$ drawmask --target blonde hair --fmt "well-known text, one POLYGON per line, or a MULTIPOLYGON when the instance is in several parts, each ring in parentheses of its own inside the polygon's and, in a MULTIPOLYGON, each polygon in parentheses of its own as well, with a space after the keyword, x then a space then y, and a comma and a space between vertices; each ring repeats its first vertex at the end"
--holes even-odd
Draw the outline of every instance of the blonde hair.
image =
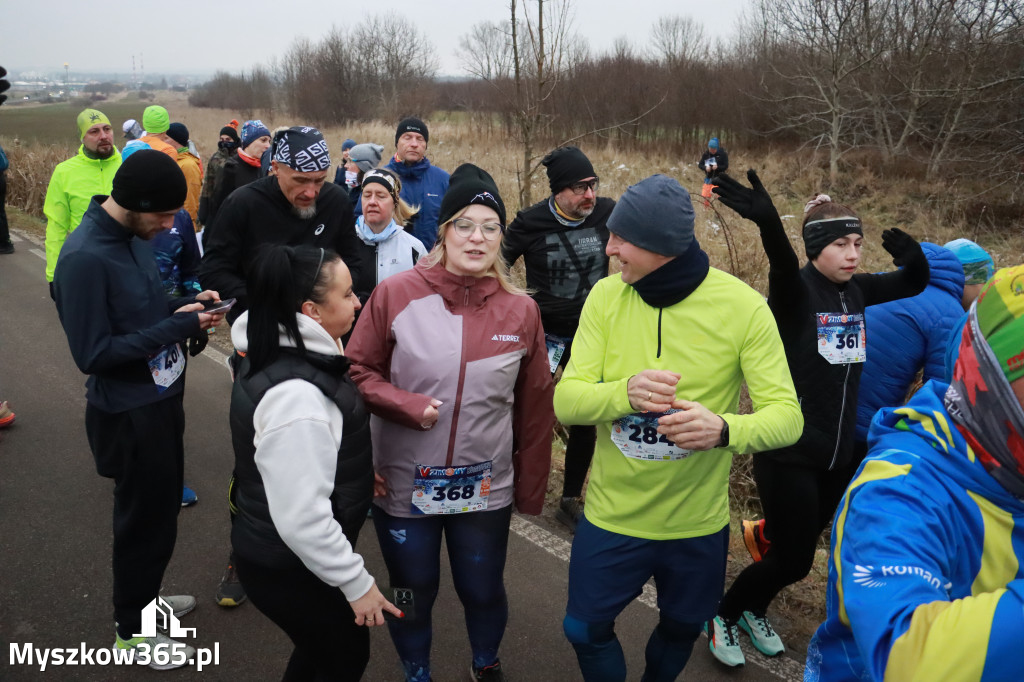
POLYGON ((397 200, 393 214, 394 221, 401 227, 406 227, 411 219, 419 212, 420 207, 409 204, 399 196, 397 200))
MULTIPOLYGON (((512 281, 509 271, 509 267, 502 257, 500 247, 504 237, 504 231, 498 242, 498 251, 491 267, 486 276, 492 276, 496 278, 503 289, 510 294, 526 296, 529 292, 512 281)), ((447 222, 438 226, 438 239, 433 248, 424 256, 419 259, 418 263, 428 268, 438 265, 445 266, 447 259, 444 236, 449 225, 456 219, 462 216, 470 206, 466 206, 459 211, 447 222)))

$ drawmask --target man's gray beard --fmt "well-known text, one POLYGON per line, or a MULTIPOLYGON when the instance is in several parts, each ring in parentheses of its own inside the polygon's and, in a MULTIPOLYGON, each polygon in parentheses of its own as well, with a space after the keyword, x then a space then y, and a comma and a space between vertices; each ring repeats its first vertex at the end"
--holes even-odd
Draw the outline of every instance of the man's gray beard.
POLYGON ((308 219, 314 217, 318 211, 317 210, 315 202, 307 207, 301 208, 292 204, 291 212, 296 216, 302 219, 308 219))
POLYGON ((572 212, 571 217, 575 220, 581 220, 586 218, 590 216, 593 212, 596 207, 596 202, 591 208, 587 209, 582 209, 572 212))

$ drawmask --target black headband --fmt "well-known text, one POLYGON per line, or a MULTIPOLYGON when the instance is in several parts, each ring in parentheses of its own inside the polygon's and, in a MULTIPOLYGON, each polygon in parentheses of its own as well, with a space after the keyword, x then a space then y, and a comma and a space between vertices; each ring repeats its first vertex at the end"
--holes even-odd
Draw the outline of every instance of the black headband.
POLYGON ((368 184, 377 183, 385 187, 391 196, 397 206, 399 198, 396 178, 386 171, 375 169, 365 173, 360 187, 364 189, 368 184))
POLYGON ((803 227, 803 238, 805 246, 805 251, 809 259, 815 259, 825 247, 837 239, 852 233, 863 236, 862 224, 859 218, 852 216, 816 220, 806 223, 803 227))

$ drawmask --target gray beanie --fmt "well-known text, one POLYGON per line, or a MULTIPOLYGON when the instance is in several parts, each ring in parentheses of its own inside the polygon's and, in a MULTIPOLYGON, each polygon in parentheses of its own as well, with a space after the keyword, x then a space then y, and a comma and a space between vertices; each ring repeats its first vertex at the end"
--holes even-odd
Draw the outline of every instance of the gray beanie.
POLYGON ((689 193, 674 179, 661 174, 656 174, 630 186, 618 201, 607 221, 609 231, 638 247, 666 256, 678 256, 686 252, 694 238, 694 228, 695 214, 689 193))
POLYGON ((366 172, 378 166, 381 161, 384 148, 382 145, 371 143, 364 143, 356 145, 349 150, 349 157, 352 162, 356 164, 360 172, 366 172))

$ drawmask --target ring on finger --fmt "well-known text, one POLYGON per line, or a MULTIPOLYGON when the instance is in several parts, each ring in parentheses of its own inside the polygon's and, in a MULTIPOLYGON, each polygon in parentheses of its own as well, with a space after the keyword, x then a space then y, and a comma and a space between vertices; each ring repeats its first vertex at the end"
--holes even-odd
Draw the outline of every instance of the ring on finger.
POLYGON ((647 399, 649 403, 650 402, 653 394, 651 390, 650 392, 649 390, 647 399))

